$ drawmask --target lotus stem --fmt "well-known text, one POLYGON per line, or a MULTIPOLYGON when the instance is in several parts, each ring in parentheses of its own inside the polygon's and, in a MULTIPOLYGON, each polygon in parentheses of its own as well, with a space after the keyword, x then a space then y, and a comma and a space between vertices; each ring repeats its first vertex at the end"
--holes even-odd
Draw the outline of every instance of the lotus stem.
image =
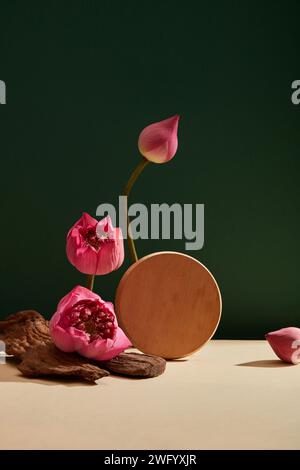
POLYGON ((130 227, 130 219, 128 215, 128 199, 131 192, 133 186, 137 179, 149 162, 146 158, 143 158, 141 162, 137 166, 134 170, 129 179, 124 189, 123 195, 127 197, 126 201, 127 201, 126 209, 127 223, 127 233, 128 245, 131 258, 133 263, 138 261, 138 258, 136 250, 134 241, 131 234, 130 227))

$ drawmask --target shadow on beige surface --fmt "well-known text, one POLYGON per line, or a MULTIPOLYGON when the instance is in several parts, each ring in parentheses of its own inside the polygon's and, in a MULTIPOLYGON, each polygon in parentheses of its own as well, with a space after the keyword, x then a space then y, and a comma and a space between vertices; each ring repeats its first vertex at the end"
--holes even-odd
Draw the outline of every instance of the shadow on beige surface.
MULTIPOLYGON (((45 378, 38 378, 27 377, 22 374, 17 368, 18 361, 13 359, 9 359, 11 360, 5 364, 0 366, 0 384, 5 382, 18 383, 29 383, 45 385, 63 385, 67 387, 85 386, 90 387, 97 385, 97 383, 89 383, 73 377, 53 376, 45 376, 45 378)), ((109 376, 122 381, 134 381, 149 380, 142 377, 127 377, 119 375, 114 375, 112 374, 109 376)), ((103 378, 98 380, 102 382, 103 378)))
POLYGON ((17 368, 17 364, 18 362, 14 360, 11 360, 5 364, 0 366, 0 383, 6 382, 19 383, 29 383, 46 385, 51 386, 58 385, 63 385, 67 387, 85 386, 90 387, 97 384, 85 382, 69 377, 46 377, 46 379, 25 377, 17 368))
POLYGON ((274 359, 276 360, 259 360, 236 364, 238 366, 250 367, 269 368, 291 367, 293 364, 284 363, 284 362, 278 359, 279 360, 274 359))

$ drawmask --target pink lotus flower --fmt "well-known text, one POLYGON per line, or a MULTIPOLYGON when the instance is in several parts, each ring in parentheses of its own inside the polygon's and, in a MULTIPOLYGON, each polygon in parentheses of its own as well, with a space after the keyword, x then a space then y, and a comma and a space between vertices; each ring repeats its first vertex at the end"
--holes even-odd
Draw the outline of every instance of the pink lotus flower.
POLYGON ((65 352, 77 352, 83 356, 100 361, 104 361, 112 359, 127 348, 132 345, 122 330, 118 325, 114 310, 113 304, 102 300, 99 296, 88 289, 77 285, 73 290, 62 299, 58 305, 57 310, 50 321, 50 333, 53 341, 58 348, 65 352))
POLYGON ((179 118, 179 114, 159 122, 150 125, 143 129, 139 137, 138 144, 139 152, 148 160, 155 163, 164 163, 172 159, 177 151, 178 143, 177 134, 179 118))
POLYGON ((277 331, 271 332, 266 335, 266 339, 269 343, 275 353, 282 361, 294 364, 298 364, 300 361, 300 329, 295 327, 290 327, 286 328, 283 328, 277 331))
POLYGON ((92 275, 101 275, 109 273, 119 268, 123 262, 124 258, 124 247, 121 229, 113 227, 109 215, 99 222, 85 212, 81 217, 70 230, 67 236, 66 250, 68 259, 72 265, 76 267, 81 273, 92 275))

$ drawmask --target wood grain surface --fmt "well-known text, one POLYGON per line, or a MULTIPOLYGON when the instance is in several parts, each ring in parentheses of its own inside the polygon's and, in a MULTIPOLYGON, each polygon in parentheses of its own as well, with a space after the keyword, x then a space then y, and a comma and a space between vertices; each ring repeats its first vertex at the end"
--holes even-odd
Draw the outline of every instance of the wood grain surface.
POLYGON ((211 273, 198 261, 187 255, 174 252, 159 252, 144 257, 128 269, 121 280, 117 290, 115 303, 116 311, 119 323, 135 347, 147 354, 151 354, 163 357, 167 359, 174 359, 186 356, 198 350, 212 337, 218 325, 221 314, 221 295, 217 284, 211 273))

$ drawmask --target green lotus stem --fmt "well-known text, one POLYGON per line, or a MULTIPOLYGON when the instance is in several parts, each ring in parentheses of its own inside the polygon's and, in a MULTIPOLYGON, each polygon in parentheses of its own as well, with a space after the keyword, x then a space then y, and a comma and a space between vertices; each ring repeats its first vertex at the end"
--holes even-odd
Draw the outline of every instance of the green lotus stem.
POLYGON ((94 275, 90 274, 92 275, 87 275, 87 288, 92 291, 93 291, 94 283, 95 275, 94 275))
MULTIPOLYGON (((143 158, 142 160, 137 166, 134 170, 129 179, 124 189, 124 191, 123 195, 127 197, 127 202, 133 186, 137 179, 149 162, 146 158, 143 158)), ((126 206, 127 224, 127 236, 129 249, 131 258, 133 263, 139 260, 138 259, 134 241, 130 232, 130 220, 128 214, 128 202, 126 206)))

